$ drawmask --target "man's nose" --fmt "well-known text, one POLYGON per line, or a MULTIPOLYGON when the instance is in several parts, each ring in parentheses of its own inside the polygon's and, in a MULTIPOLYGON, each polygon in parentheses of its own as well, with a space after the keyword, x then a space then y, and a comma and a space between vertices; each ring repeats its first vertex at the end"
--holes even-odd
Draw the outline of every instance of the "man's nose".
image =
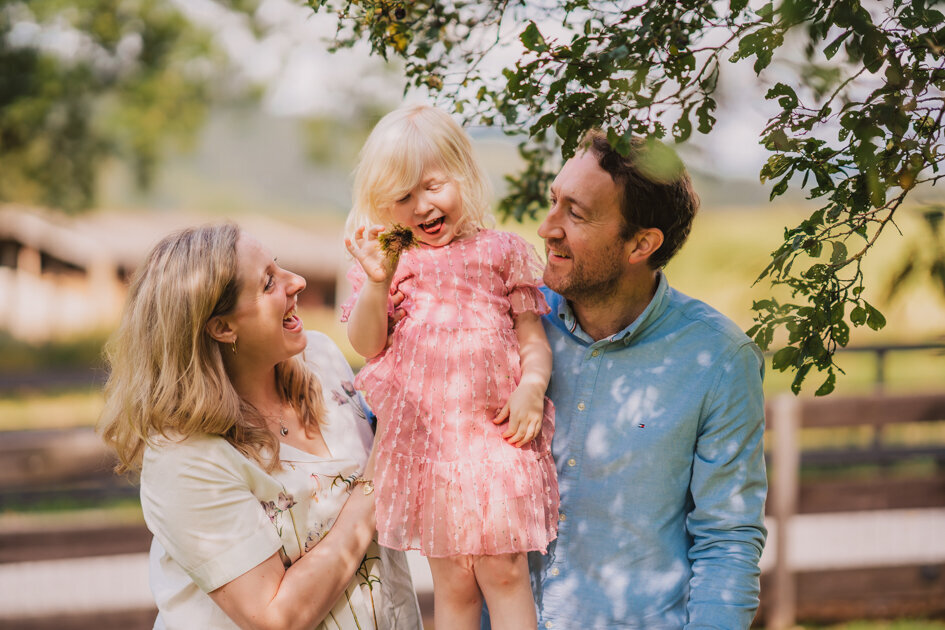
POLYGON ((564 234, 562 229, 558 223, 558 214, 554 206, 549 211, 545 218, 539 226, 538 231, 538 236, 544 239, 555 238, 562 238, 564 234))

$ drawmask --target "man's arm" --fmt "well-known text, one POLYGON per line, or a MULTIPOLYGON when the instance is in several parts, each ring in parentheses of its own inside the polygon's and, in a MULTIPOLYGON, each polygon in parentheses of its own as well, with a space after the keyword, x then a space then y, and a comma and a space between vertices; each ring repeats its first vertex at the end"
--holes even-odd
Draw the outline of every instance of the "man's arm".
POLYGON ((715 366, 719 376, 702 419, 696 446, 690 487, 694 505, 686 523, 693 540, 689 555, 692 565, 687 629, 708 628, 731 630, 749 627, 759 604, 759 562, 766 536, 764 509, 767 487, 763 449, 764 409, 762 386, 763 357, 754 344, 746 343, 720 365, 715 366))

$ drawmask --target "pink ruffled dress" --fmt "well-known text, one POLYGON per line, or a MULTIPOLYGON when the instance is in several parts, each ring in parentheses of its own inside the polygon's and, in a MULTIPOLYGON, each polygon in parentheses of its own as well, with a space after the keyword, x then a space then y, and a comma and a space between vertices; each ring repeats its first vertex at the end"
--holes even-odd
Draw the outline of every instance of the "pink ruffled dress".
MULTIPOLYGON (((361 369, 354 384, 364 392, 381 425, 375 479, 379 543, 393 549, 419 549, 425 556, 490 555, 545 549, 556 534, 559 496, 550 448, 554 425, 552 402, 546 398, 541 434, 523 448, 514 448, 501 437, 507 426, 492 423, 521 378, 520 360, 512 316, 527 311, 543 314, 550 310, 538 288, 541 266, 533 249, 521 237, 503 232, 484 230, 441 247, 420 246, 403 253, 390 290, 403 292, 405 317, 395 328, 390 346, 361 369)), ((345 322, 366 277, 357 263, 348 274, 355 292, 342 309, 345 322)))

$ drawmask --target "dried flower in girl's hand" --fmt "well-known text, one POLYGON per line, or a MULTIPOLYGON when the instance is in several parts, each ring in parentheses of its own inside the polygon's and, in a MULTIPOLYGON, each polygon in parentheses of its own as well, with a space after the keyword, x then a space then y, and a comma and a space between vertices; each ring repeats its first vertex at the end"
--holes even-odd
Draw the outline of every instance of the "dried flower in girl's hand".
POLYGON ((402 253, 412 247, 418 244, 416 237, 410 228, 400 223, 396 223, 379 234, 378 239, 382 250, 390 261, 396 262, 402 253))

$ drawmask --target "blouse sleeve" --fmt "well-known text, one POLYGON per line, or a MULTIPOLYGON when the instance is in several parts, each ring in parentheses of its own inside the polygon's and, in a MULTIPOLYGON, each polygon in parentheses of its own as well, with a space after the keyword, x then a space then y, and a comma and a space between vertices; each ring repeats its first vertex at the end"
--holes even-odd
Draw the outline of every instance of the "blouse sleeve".
POLYGON ((283 545, 252 488, 265 473, 219 437, 199 436, 178 443, 172 442, 146 449, 141 476, 141 504, 147 525, 169 556, 177 562, 199 588, 206 592, 217 589, 250 570, 271 556, 283 545))
POLYGON ((550 311, 546 301, 540 290, 543 267, 534 248, 519 236, 508 233, 507 269, 506 284, 512 314, 516 315, 523 312, 533 312, 539 315, 544 315, 550 311))

